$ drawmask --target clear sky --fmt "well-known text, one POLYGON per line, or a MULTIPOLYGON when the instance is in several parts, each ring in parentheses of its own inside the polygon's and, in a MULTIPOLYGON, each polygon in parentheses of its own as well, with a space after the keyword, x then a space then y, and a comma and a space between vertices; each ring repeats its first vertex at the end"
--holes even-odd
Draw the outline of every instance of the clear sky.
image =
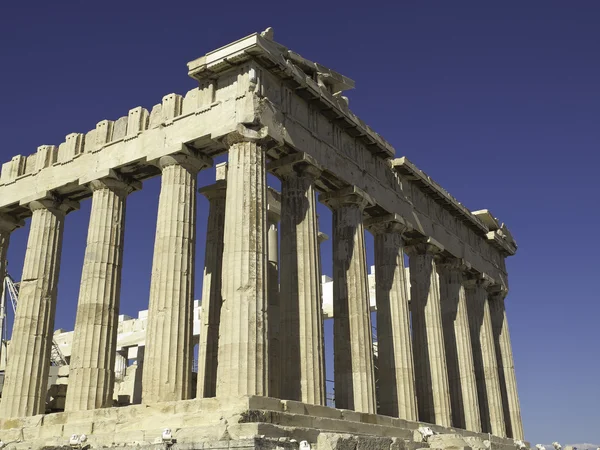
MULTIPOLYGON (((486 208, 508 225, 519 245, 518 254, 508 260, 511 289, 507 303, 526 437, 534 443, 558 441, 563 443, 600 442, 599 257, 598 221, 600 116, 600 3, 596 1, 441 1, 359 2, 166 2, 129 0, 96 2, 45 1, 5 2, 0 9, 0 160, 6 161, 16 154, 30 155, 41 144, 59 144, 69 132, 87 132, 103 119, 115 120, 137 106, 151 107, 171 92, 183 94, 195 85, 187 76, 186 63, 222 45, 269 26, 275 27, 275 39, 311 60, 315 60, 356 80, 356 90, 349 93, 351 109, 396 147, 397 156, 406 156, 471 210, 486 208)), ((121 311, 131 314, 147 306, 159 182, 158 178, 144 182, 144 189, 129 198, 121 311)), ((89 200, 67 217, 56 327, 73 328, 90 205, 89 200)), ((28 228, 15 231, 9 253, 10 273, 20 278, 28 228)), ((199 239, 196 297, 200 295, 204 242, 199 239)), ((202 237, 206 224, 206 200, 199 199, 198 228, 202 237)), ((323 271, 331 273, 330 246, 324 246, 323 271)), ((320 207, 323 231, 330 234, 329 212, 320 207)), ((199 176, 199 185, 211 183, 215 173, 207 170, 199 176)))

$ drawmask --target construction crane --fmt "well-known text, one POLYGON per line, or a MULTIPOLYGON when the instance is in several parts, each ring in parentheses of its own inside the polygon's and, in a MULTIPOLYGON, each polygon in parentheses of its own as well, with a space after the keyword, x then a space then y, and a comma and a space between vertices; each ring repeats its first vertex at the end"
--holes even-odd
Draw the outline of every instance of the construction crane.
MULTIPOLYGON (((6 342, 6 313, 7 297, 10 299, 13 313, 16 314, 20 284, 20 283, 14 281, 10 275, 7 272, 3 280, 5 287, 1 306, 0 307, 0 328, 2 331, 3 343, 6 342)), ((51 356, 50 354, 51 365, 56 366, 62 366, 67 365, 66 360, 59 347, 56 341, 52 338, 51 356)))

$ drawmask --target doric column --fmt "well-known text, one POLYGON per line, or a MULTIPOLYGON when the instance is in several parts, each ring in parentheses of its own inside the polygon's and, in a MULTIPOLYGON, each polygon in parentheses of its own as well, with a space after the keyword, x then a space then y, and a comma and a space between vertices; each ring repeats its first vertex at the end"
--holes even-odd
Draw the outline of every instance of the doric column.
MULTIPOLYGON (((16 228, 23 225, 23 222, 5 214, 0 213, 0 300, 4 298, 4 278, 7 273, 7 255, 11 232, 16 228)), ((0 311, 0 330, 2 330, 4 325, 3 322, 5 319, 5 311, 0 311)), ((0 354, 4 349, 4 345, 0 345, 0 354)), ((7 307, 4 304, 2 308, 7 307)))
POLYGON ((476 379, 477 380, 478 394, 482 426, 483 431, 502 437, 506 436, 506 432, 502 406, 502 402, 498 372, 498 368, 495 350, 487 289, 489 282, 486 276, 480 276, 466 281, 467 306, 470 324, 470 328, 476 379))
POLYGON ((360 189, 352 186, 338 191, 322 195, 320 200, 333 210, 333 284, 334 336, 334 370, 335 404, 337 408, 350 409, 360 412, 375 413, 376 408, 372 337, 363 222, 363 211, 367 204, 373 204, 372 199, 360 189))
POLYGON ((461 428, 476 432, 481 432, 481 423, 470 333, 464 282, 464 272, 469 268, 463 260, 452 258, 447 258, 442 262, 438 262, 437 267, 439 275, 442 311, 442 318, 450 392, 452 415, 452 426, 461 428))
POLYGON ((141 182, 129 183, 114 173, 114 176, 92 181, 88 184, 93 193, 86 248, 83 266, 70 364, 69 383, 65 407, 65 411, 80 411, 112 406, 114 382, 114 373, 121 281, 126 202, 127 195, 135 189, 141 188, 141 182))
POLYGON ((222 300, 221 290, 222 284, 222 268, 225 210, 227 163, 223 163, 216 166, 216 184, 204 187, 199 190, 209 201, 209 208, 205 250, 205 262, 202 293, 202 320, 200 332, 198 364, 197 387, 197 398, 212 397, 216 395, 218 352, 219 328, 222 300))
POLYGON ((498 363, 501 393, 503 398, 503 408, 507 431, 507 435, 513 439, 524 440, 524 435, 514 365, 512 349, 505 307, 505 300, 506 290, 498 289, 491 289, 489 296, 489 301, 496 355, 498 363))
POLYGON ((0 417, 30 416, 44 413, 56 306, 57 289, 65 214, 79 207, 76 203, 55 198, 45 198, 30 202, 29 207, 33 211, 19 294, 19 302, 13 328, 5 380, 0 407, 0 417))
POLYGON ((377 338, 379 385, 379 413, 386 415, 414 421, 418 420, 412 347, 411 343, 408 288, 404 260, 404 242, 403 233, 409 229, 401 217, 393 214, 367 221, 367 227, 374 236, 377 319, 377 338))
POLYGON ((304 153, 290 155, 274 163, 269 167, 281 180, 281 261, 280 266, 281 286, 280 319, 282 328, 285 332, 281 334, 281 378, 282 398, 300 401, 305 403, 325 405, 324 344, 322 330, 321 288, 318 249, 318 232, 314 183, 321 171, 312 158, 304 153))
POLYGON ((416 387, 419 416, 419 420, 444 426, 451 426, 451 408, 442 325, 439 283, 434 256, 441 251, 441 245, 430 239, 427 242, 408 247, 411 285, 411 306, 416 387))
MULTIPOLYGON (((114 376, 115 380, 122 381, 126 375, 127 361, 127 349, 124 349, 115 353, 114 376)), ((69 377, 71 376, 69 373, 69 377)))
POLYGON ((212 163, 189 149, 187 154, 182 153, 161 157, 158 164, 162 171, 151 282, 142 389, 142 402, 147 403, 187 399, 191 396, 191 380, 193 349, 192 341, 194 280, 196 200, 196 183, 198 171, 212 163))
POLYGON ((281 208, 280 193, 271 188, 267 188, 267 252, 268 262, 267 267, 268 327, 269 355, 269 383, 268 396, 275 398, 281 398, 281 366, 282 362, 281 355, 280 328, 281 330, 280 314, 279 269, 279 225, 281 214, 281 208))
POLYGON ((226 200, 223 264, 226 271, 223 280, 223 303, 221 315, 217 385, 217 397, 248 395, 269 395, 268 353, 267 239, 265 147, 256 142, 233 142, 229 149, 228 186, 226 200))

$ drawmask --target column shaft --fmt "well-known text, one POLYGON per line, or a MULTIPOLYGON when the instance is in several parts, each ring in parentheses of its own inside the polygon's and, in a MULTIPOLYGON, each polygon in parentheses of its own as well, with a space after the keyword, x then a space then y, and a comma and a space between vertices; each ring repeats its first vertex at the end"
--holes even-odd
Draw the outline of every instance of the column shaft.
POLYGON ((377 338, 379 381, 379 413, 386 415, 414 421, 418 420, 412 347, 410 332, 410 323, 407 284, 403 252, 404 242, 400 230, 391 228, 375 231, 375 265, 377 316, 377 338))
POLYGON ((481 432, 481 423, 470 333, 462 269, 458 261, 453 263, 438 264, 438 268, 442 303, 442 317, 450 391, 453 426, 476 432, 481 432))
POLYGON ((322 330, 321 290, 318 251, 318 236, 314 182, 319 171, 312 166, 297 165, 295 170, 291 168, 281 175, 282 182, 281 231, 281 294, 280 313, 282 328, 285 332, 281 334, 282 344, 282 394, 283 398, 321 405, 325 405, 324 364, 324 344, 322 330))
POLYGON ((126 197, 133 188, 117 179, 106 179, 91 182, 90 186, 93 191, 92 204, 81 282, 70 364, 69 387, 66 400, 65 411, 77 411, 112 406, 114 382, 114 371, 120 295, 126 197))
POLYGON ((268 395, 268 360, 267 277, 266 181, 265 150, 255 142, 240 142, 232 144, 229 151, 228 185, 226 201, 223 264, 227 271, 223 281, 223 302, 221 313, 217 386, 217 397, 247 395, 268 395))
POLYGON ((281 328, 280 319, 279 265, 279 247, 278 228, 279 214, 272 214, 270 210, 267 215, 267 223, 268 227, 267 238, 267 251, 268 261, 267 265, 268 307, 267 313, 269 318, 268 323, 269 359, 269 387, 268 392, 270 397, 277 398, 281 398, 281 366, 282 362, 281 357, 281 351, 280 332, 281 328))
POLYGON ((333 268, 334 348, 334 369, 335 407, 369 413, 376 413, 376 407, 372 336, 363 221, 363 210, 367 202, 367 196, 356 188, 349 189, 323 196, 323 201, 333 209, 333 268))
POLYGON ((507 435, 515 439, 524 440, 524 435, 514 365, 512 348, 507 320, 504 299, 504 295, 497 294, 489 297, 489 301, 496 353, 499 369, 500 386, 503 399, 504 416, 506 421, 507 435))
MULTIPOLYGON (((21 226, 22 222, 17 221, 6 215, 0 213, 0 302, 4 297, 2 296, 7 295, 4 291, 5 285, 4 278, 7 274, 7 255, 11 233, 17 226, 21 226)), ((1 333, 5 325, 5 309, 4 314, 0 315, 0 331, 1 333)), ((0 357, 2 352, 6 351, 4 345, 0 343, 0 357)), ((6 358, 5 354, 2 358, 6 358)), ((3 306, 6 308, 7 304, 3 306)))
POLYGON ((19 301, 14 324, 0 410, 0 417, 14 417, 29 416, 44 413, 50 357, 56 307, 58 274, 59 274, 65 211, 64 205, 52 200, 40 200, 29 204, 33 212, 19 295, 19 301))
POLYGON ((415 246, 410 252, 411 306, 413 334, 413 347, 415 363, 415 372, 419 420, 444 426, 451 426, 451 409, 445 351, 443 335, 441 312, 441 302, 438 276, 433 255, 438 251, 434 246, 425 244, 415 246))
POLYGON ((202 320, 200 332, 197 383, 197 398, 212 397, 216 396, 219 330, 219 326, 221 314, 222 297, 221 293, 222 281, 223 240, 224 236, 225 210, 226 182, 223 178, 213 185, 199 190, 209 199, 209 209, 205 249, 205 262, 202 295, 202 320))
POLYGON ((162 170, 161 189, 159 201, 151 283, 142 389, 142 402, 147 403, 188 399, 191 394, 191 377, 193 352, 192 339, 192 326, 194 279, 196 200, 196 180, 198 170, 204 166, 199 160, 187 155, 176 155, 161 158, 159 164, 162 170))
POLYGON ((472 280, 468 285, 467 298, 474 363, 477 382, 480 411, 483 432, 487 432, 503 438, 506 434, 496 356, 494 345, 491 319, 487 291, 483 282, 472 280))

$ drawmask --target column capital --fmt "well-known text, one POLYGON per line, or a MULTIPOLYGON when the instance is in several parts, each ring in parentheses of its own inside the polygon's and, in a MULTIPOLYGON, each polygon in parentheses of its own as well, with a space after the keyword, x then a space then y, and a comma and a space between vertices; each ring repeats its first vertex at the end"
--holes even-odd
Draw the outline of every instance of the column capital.
POLYGON ((440 270, 452 271, 456 271, 466 275, 471 269, 472 265, 462 258, 458 258, 451 256, 441 256, 436 263, 436 267, 440 270))
POLYGON ((181 166, 189 172, 195 174, 204 168, 211 167, 213 163, 212 159, 192 149, 187 148, 187 151, 182 151, 182 152, 160 157, 156 162, 156 164, 161 170, 161 171, 170 166, 177 165, 181 166))
POLYGON ((412 230, 412 227, 405 221, 403 217, 397 214, 389 214, 384 216, 374 217, 365 221, 365 228, 374 235, 386 233, 394 233, 402 235, 412 230))
POLYGON ((331 209, 335 210, 348 205, 357 205, 362 210, 368 206, 374 206, 375 202, 372 197, 361 189, 355 186, 349 186, 339 190, 328 192, 319 196, 320 201, 331 209))
POLYGON ((444 248, 442 244, 432 238, 419 238, 408 241, 406 248, 405 246, 405 251, 409 256, 413 256, 427 254, 437 255, 443 252, 444 248))
POLYGON ((63 216, 75 210, 79 209, 79 202, 74 201, 66 198, 63 198, 50 191, 43 191, 20 201, 20 205, 27 206, 33 212, 37 210, 44 209, 50 210, 50 211, 59 216, 63 216))
POLYGON ((120 196, 126 196, 133 192, 141 189, 143 184, 139 181, 131 179, 117 172, 111 170, 112 173, 108 176, 96 179, 89 182, 89 188, 94 192, 98 190, 108 189, 120 196))
POLYGON ((487 289, 489 293, 489 295, 499 299, 505 299, 505 298, 508 294, 508 288, 500 284, 491 284, 487 289))
POLYGON ((476 273, 478 274, 473 274, 469 276, 465 279, 465 288, 469 289, 482 288, 487 290, 492 284, 493 280, 487 274, 483 273, 476 273))
POLYGON ((205 196, 209 201, 220 198, 226 198, 227 178, 227 174, 228 166, 226 162, 216 165, 216 182, 210 185, 205 186, 199 189, 198 192, 205 196))
POLYGON ((220 139, 221 142, 228 147, 239 143, 248 142, 255 143, 261 147, 265 151, 280 144, 271 137, 268 133, 268 127, 265 126, 258 129, 252 129, 241 123, 237 125, 236 131, 227 134, 220 139))
POLYGON ((274 161, 267 165, 267 170, 272 172, 278 177, 283 179, 289 176, 294 175, 301 177, 308 177, 315 181, 320 176, 323 170, 313 157, 304 152, 300 152, 285 156, 278 160, 274 161))
POLYGON ((24 225, 24 221, 13 217, 8 214, 0 213, 0 232, 11 232, 15 229, 24 225))

